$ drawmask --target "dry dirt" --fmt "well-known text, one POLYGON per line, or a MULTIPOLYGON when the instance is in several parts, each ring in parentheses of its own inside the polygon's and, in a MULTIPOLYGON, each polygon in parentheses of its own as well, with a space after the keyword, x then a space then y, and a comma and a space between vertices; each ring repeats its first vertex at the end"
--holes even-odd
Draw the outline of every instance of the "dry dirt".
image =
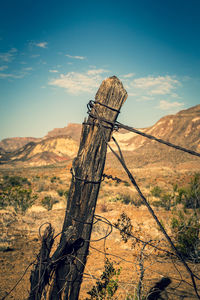
MULTIPOLYGON (((24 274, 24 277, 6 299, 13 299, 20 300, 28 297, 30 272, 33 266, 29 265, 35 261, 40 245, 40 238, 38 232, 41 225, 50 221, 57 235, 61 230, 65 212, 66 201, 56 193, 58 189, 69 189, 71 177, 69 170, 71 165, 66 166, 60 165, 60 167, 53 167, 10 170, 1 170, 1 175, 18 175, 27 177, 31 182, 34 193, 38 195, 35 205, 27 211, 25 215, 16 214, 12 208, 0 211, 1 240, 0 263, 0 299, 7 294, 24 274), (40 204, 45 195, 53 195, 58 201, 50 211, 45 210, 40 204), (55 181, 50 179, 57 177, 55 181)), ((105 223, 97 222, 93 229, 92 239, 79 299, 86 299, 88 292, 103 272, 105 259, 107 256, 113 263, 115 268, 121 270, 118 280, 119 287, 114 299, 134 299, 141 272, 140 268, 142 263, 141 252, 143 245, 133 239, 124 244, 119 233, 116 229, 105 239, 100 239, 105 236, 109 229, 105 223)), ((136 198, 136 191, 128 184, 111 182, 107 180, 102 185, 99 196, 96 210, 96 214, 108 219, 112 223, 116 222, 122 212, 126 213, 131 220, 133 227, 133 235, 146 242, 150 241, 158 247, 170 250, 157 226, 145 206, 136 207, 130 204, 126 205, 116 200, 119 194, 128 194, 136 198)), ((142 294, 146 295, 152 286, 163 277, 169 277, 172 281, 164 294, 162 299, 197 299, 188 273, 179 261, 163 252, 147 245, 143 253, 144 264, 143 262, 144 273, 142 294)), ((152 171, 136 169, 134 173, 141 187, 148 199, 153 200, 149 197, 151 188, 157 184, 168 191, 176 181, 183 184, 187 183, 191 174, 187 171, 178 172, 164 168, 160 168, 152 171)), ((171 213, 160 208, 155 208, 156 215, 162 220, 170 235, 170 225, 171 213)), ((107 171, 126 180, 125 173, 107 167, 107 171)), ((200 265, 189 263, 190 267, 196 274, 200 274, 200 265)), ((57 237, 55 245, 60 241, 57 237)))

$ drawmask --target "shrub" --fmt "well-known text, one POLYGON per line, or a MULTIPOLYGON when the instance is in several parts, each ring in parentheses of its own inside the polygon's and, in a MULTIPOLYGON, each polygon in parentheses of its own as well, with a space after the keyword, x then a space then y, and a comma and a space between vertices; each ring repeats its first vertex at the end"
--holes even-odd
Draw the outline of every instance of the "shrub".
POLYGON ((64 195, 64 190, 62 189, 58 189, 60 190, 57 190, 58 195, 61 197, 64 195))
POLYGON ((155 186, 151 191, 152 196, 156 197, 160 197, 162 192, 161 188, 159 186, 155 186))
POLYGON ((106 258, 105 263, 104 270, 99 280, 96 281, 96 285, 92 287, 92 289, 88 292, 86 293, 90 295, 90 298, 86 298, 86 300, 90 300, 95 299, 97 300, 102 299, 100 300, 107 299, 111 299, 117 290, 118 288, 118 277, 120 274, 121 269, 119 269, 115 270, 115 269, 112 262, 110 262, 110 260, 106 258))
POLYGON ((187 208, 192 208, 197 209, 195 208, 200 208, 200 173, 198 173, 192 178, 190 183, 188 187, 185 187, 178 189, 177 203, 183 203, 186 209, 187 208))
POLYGON ((126 215, 127 214, 123 212, 118 219, 116 223, 114 223, 115 227, 120 231, 120 233, 122 240, 126 243, 131 236, 132 232, 132 230, 133 226, 132 226, 130 218, 126 215))
POLYGON ((134 205, 138 207, 142 205, 143 203, 140 197, 133 198, 131 195, 127 194, 119 194, 114 198, 110 199, 110 202, 115 202, 120 201, 122 203, 127 205, 130 204, 134 205))
POLYGON ((171 207, 175 205, 174 200, 174 198, 172 194, 168 193, 162 195, 160 200, 154 201, 152 202, 153 206, 157 207, 161 207, 168 211, 169 209, 170 211, 171 207))
POLYGON ((120 197, 120 201, 124 204, 128 205, 129 204, 133 204, 133 201, 130 195, 126 194, 121 194, 120 197))
POLYGON ((4 188, 12 186, 12 187, 17 186, 21 186, 19 187, 26 185, 30 186, 31 184, 28 180, 27 178, 19 176, 7 176, 7 175, 3 177, 3 186, 4 188))
POLYGON ((30 188, 31 183, 26 178, 18 176, 4 176, 0 188, 0 208, 5 208, 8 206, 13 206, 16 212, 19 212, 24 213, 28 208, 32 206, 34 202, 37 197, 36 195, 32 195, 32 191, 30 188), (28 185, 28 190, 27 188, 28 185))
POLYGON ((182 210, 177 212, 171 220, 171 227, 172 233, 174 236, 175 243, 177 248, 183 257, 193 260, 195 262, 199 261, 200 257, 200 241, 199 239, 200 225, 198 221, 198 218, 196 213, 191 213, 186 210, 185 211, 185 212, 182 210))
POLYGON ((49 210, 51 210, 54 204, 59 202, 59 201, 51 196, 45 196, 43 200, 42 201, 42 205, 49 210))
POLYGON ((53 183, 60 180, 60 178, 56 176, 53 176, 50 181, 52 182, 50 183, 53 183))

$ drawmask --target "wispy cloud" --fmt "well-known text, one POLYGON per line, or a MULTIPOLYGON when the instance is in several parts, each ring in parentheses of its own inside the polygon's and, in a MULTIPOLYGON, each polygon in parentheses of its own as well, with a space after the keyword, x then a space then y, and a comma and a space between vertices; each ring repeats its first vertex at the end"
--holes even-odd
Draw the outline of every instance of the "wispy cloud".
POLYGON ((7 69, 8 67, 9 66, 5 65, 0 67, 0 71, 3 71, 7 69))
POLYGON ((0 79, 9 79, 10 78, 15 79, 19 79, 24 77, 26 75, 23 73, 19 74, 5 73, 0 73, 0 79))
POLYGON ((31 67, 27 67, 22 69, 25 71, 30 71, 34 69, 31 67))
POLYGON ((41 42, 39 43, 35 43, 35 46, 42 48, 47 48, 48 43, 46 42, 41 42))
POLYGON ((81 56, 73 56, 69 54, 64 55, 69 58, 81 60, 85 60, 86 58, 87 57, 81 56))
POLYGON ((161 100, 159 104, 158 108, 162 110, 178 110, 185 105, 183 104, 185 103, 177 102, 170 102, 165 100, 161 100))
POLYGON ((2 60, 4 62, 10 62, 14 59, 15 53, 16 55, 17 50, 16 48, 12 48, 12 49, 6 52, 2 53, 0 53, 0 60, 2 60))
POLYGON ((130 78, 136 75, 134 74, 136 73, 129 73, 122 76, 124 78, 130 78))
POLYGON ((58 73, 60 71, 56 70, 49 70, 50 73, 58 73))
POLYGON ((86 74, 91 75, 95 75, 105 73, 110 71, 103 69, 93 69, 86 72, 88 73, 86 74))
POLYGON ((158 95, 165 95, 173 93, 173 90, 177 88, 180 84, 180 83, 176 78, 172 76, 167 75, 165 76, 159 76, 155 77, 151 76, 139 78, 134 79, 131 83, 131 86, 135 89, 139 91, 143 91, 143 93, 149 96, 158 95))
MULTIPOLYGON (((0 73, 0 79, 19 79, 23 78, 27 75, 31 73, 29 72, 33 70, 33 68, 31 67, 26 67, 19 70, 14 71, 11 73, 0 73)), ((4 67, 0 67, 0 71, 3 71, 9 67, 6 66, 2 66, 4 67)))
POLYGON ((99 85, 103 79, 103 78, 102 74, 107 72, 107 70, 101 69, 96 69, 94 70, 88 70, 87 72, 83 73, 74 72, 70 72, 65 75, 61 74, 59 78, 51 80, 49 83, 49 85, 65 88, 69 93, 74 94, 78 94, 81 92, 93 93, 95 89, 99 87, 99 85))
POLYGON ((37 58, 41 55, 39 54, 34 54, 29 57, 33 58, 37 58))

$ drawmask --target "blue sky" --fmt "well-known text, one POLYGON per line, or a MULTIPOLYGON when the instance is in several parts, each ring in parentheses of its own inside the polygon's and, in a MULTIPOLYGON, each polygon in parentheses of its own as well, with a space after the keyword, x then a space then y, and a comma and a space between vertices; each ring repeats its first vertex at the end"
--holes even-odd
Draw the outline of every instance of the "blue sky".
POLYGON ((122 109, 119 120, 128 125, 140 128, 153 125, 162 116, 199 104, 200 80, 200 0, 140 0, 106 1, 30 0, 7 0, 0 2, 0 139, 18 136, 27 136, 42 137, 50 130, 57 127, 65 127, 69 122, 81 123, 86 115, 88 100, 93 99, 96 92, 102 80, 115 74, 122 81, 129 95, 127 100, 122 109))

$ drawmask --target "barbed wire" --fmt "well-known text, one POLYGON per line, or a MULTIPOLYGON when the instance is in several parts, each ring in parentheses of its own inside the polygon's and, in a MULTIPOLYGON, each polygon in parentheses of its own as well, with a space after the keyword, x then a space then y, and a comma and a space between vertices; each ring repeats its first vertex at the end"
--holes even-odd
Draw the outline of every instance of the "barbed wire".
MULTIPOLYGON (((107 123, 107 124, 111 125, 114 130, 118 130, 121 128, 131 132, 133 132, 137 134, 145 137, 149 139, 154 140, 160 143, 168 146, 173 148, 190 154, 195 156, 200 157, 200 153, 197 152, 178 145, 176 145, 172 143, 156 137, 149 134, 147 134, 139 130, 129 126, 123 124, 117 121, 113 122, 99 116, 95 115, 91 113, 91 110, 93 107, 96 113, 97 111, 94 104, 95 104, 95 101, 90 100, 87 106, 88 108, 88 113, 90 117, 94 119, 98 119, 98 122, 101 122, 101 125, 102 129, 104 126, 102 123, 103 122, 107 123)), ((86 124, 91 125, 91 123, 85 123, 87 122, 83 123, 86 124)), ((99 125, 100 123, 96 124, 99 125)))
POLYGON ((115 124, 118 128, 122 128, 131 132, 133 132, 137 134, 145 137, 151 140, 154 140, 160 143, 173 148, 190 154, 195 156, 200 157, 200 153, 197 152, 183 147, 169 142, 151 135, 145 133, 134 128, 123 124, 116 121, 115 124))
MULTIPOLYGON (((138 193, 141 198, 159 227, 162 232, 164 235, 179 259, 183 264, 190 275, 196 295, 197 295, 198 299, 200 299, 200 295, 198 293, 197 287, 196 285, 195 278, 199 280, 200 280, 200 278, 194 274, 172 241, 170 237, 167 233, 163 226, 158 219, 152 208, 148 202, 146 198, 141 191, 134 178, 127 166, 126 166, 124 158, 120 149, 119 154, 119 156, 116 152, 110 145, 107 140, 105 134, 105 132, 102 126, 102 119, 99 115, 97 110, 93 104, 89 105, 94 108, 95 113, 95 117, 98 121, 101 134, 103 139, 106 144, 117 158, 126 172, 133 185, 134 185, 138 193)), ((119 149, 119 145, 114 138, 113 139, 116 144, 118 149, 119 149)), ((200 154, 196 153, 195 155, 200 156, 200 154)), ((186 148, 186 152, 189 152, 186 148)), ((182 148, 178 150, 183 150, 182 148)))
MULTIPOLYGON (((200 157, 200 153, 185 148, 145 133, 116 121, 117 122, 111 122, 99 116, 94 104, 98 104, 110 109, 119 113, 119 111, 112 108, 97 101, 90 101, 88 104, 88 113, 91 118, 98 120, 98 123, 86 122, 82 123, 85 125, 92 125, 99 126, 103 139, 112 152, 117 158, 125 170, 129 178, 134 186, 153 217, 164 235, 179 259, 183 264, 188 272, 190 276, 192 281, 192 285, 188 282, 184 280, 181 273, 178 269, 173 258, 175 257, 175 254, 167 250, 153 244, 152 245, 152 241, 145 241, 135 236, 131 233, 125 233, 130 237, 143 244, 142 251, 139 257, 144 255, 143 253, 144 249, 147 245, 165 253, 169 255, 176 271, 179 274, 180 278, 173 278, 171 279, 179 281, 176 288, 183 282, 193 287, 198 299, 200 299, 197 288, 196 283, 194 278, 200 280, 200 279, 190 268, 182 256, 176 248, 171 239, 158 219, 153 210, 141 191, 131 173, 127 167, 121 150, 119 145, 114 137, 112 137, 114 142, 117 147, 119 154, 116 153, 113 149, 108 143, 105 137, 104 128, 109 129, 118 130, 121 128, 137 134, 165 145, 190 154, 196 156, 200 157), (95 112, 95 115, 91 114, 91 108, 94 108, 95 112), (108 127, 101 122, 103 122, 109 125, 108 127)), ((123 258, 121 256, 109 253, 106 251, 105 242, 108 236, 112 233, 112 229, 114 228, 120 231, 120 229, 114 224, 104 217, 98 215, 94 215, 94 219, 92 223, 86 222, 73 218, 74 221, 82 223, 90 226, 96 222, 101 222, 107 224, 108 228, 105 235, 99 239, 91 240, 86 240, 83 242, 98 242, 104 239, 104 251, 97 249, 90 244, 90 248, 95 250, 105 255, 112 256, 121 260, 128 263, 137 264, 137 262, 133 262, 123 258), (111 229, 108 231, 109 227, 111 229)), ((101 180, 95 182, 95 181, 79 178, 75 176, 73 170, 71 170, 72 176, 79 180, 83 181, 86 183, 101 183, 105 178, 110 179, 117 182, 127 182, 111 175, 103 174, 101 180)), ((38 257, 34 261, 29 264, 20 278, 10 291, 2 298, 2 300, 6 299, 13 291, 17 287, 24 277, 31 265, 35 264, 35 262, 40 258, 38 257)), ((142 283, 144 271, 143 266, 141 261, 139 258, 140 274, 140 283, 142 283)), ((61 260, 67 259, 68 255, 63 255, 65 256, 60 257, 53 261, 50 261, 51 264, 55 264, 61 260)), ((41 230, 42 226, 46 224, 51 224, 48 222, 46 222, 40 226, 39 231, 39 236, 42 241, 41 230)), ((38 288, 43 277, 46 270, 39 278, 40 279, 37 286, 34 288, 38 288)), ((64 231, 61 231, 53 237, 54 241, 64 231)), ((89 272, 89 275, 89 276, 93 280, 97 278, 89 272)), ((70 252, 70 256, 77 259, 78 258, 71 253, 70 252)), ((48 263, 45 268, 45 270, 48 266, 48 263)), ((71 272, 71 267, 69 272, 71 272)), ((142 292, 140 290, 139 294, 142 292)), ((84 274, 87 276, 88 274, 84 274)))

